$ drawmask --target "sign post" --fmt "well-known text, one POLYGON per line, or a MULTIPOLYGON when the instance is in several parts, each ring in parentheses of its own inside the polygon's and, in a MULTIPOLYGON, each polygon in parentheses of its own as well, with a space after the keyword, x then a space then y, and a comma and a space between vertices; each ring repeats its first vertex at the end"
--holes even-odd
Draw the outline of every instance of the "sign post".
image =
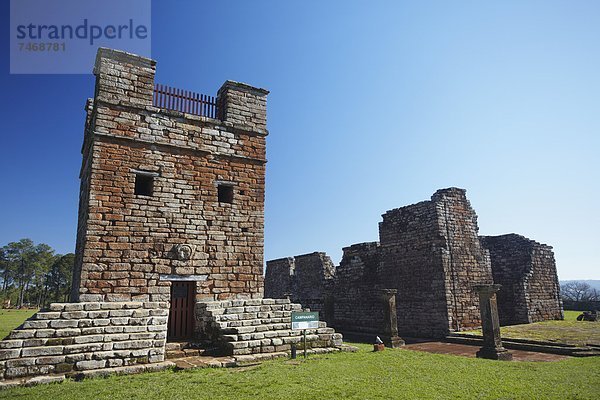
POLYGON ((292 330, 303 330, 304 352, 304 358, 308 357, 307 356, 307 348, 306 329, 317 329, 319 324, 319 312, 292 312, 291 316, 292 330))

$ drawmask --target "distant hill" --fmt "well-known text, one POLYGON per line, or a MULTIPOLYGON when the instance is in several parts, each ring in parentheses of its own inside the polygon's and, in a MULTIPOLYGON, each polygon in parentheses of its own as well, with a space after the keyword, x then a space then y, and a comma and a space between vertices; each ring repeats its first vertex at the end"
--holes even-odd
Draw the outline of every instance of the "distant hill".
POLYGON ((579 282, 584 282, 590 285, 591 288, 596 289, 600 291, 600 280, 562 280, 564 281, 560 281, 560 285, 566 284, 566 283, 578 281, 579 282))

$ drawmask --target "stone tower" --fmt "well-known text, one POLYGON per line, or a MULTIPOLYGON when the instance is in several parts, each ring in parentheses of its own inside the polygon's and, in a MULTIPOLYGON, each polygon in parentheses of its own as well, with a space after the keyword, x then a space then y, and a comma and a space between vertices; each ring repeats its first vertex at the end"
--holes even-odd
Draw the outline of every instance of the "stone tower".
POLYGON ((72 301, 164 301, 188 297, 192 301, 262 297, 264 209, 266 114, 266 90, 231 81, 224 82, 215 99, 183 91, 170 91, 159 100, 160 87, 154 84, 156 61, 116 50, 99 49, 95 65, 96 86, 94 99, 88 99, 82 162, 79 217, 72 301), (197 112, 215 106, 216 112, 197 112))

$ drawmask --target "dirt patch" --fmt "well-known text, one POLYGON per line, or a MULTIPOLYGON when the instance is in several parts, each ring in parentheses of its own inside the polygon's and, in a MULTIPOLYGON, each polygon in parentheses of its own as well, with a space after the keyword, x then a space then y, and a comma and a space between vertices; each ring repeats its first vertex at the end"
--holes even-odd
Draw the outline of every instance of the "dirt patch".
MULTIPOLYGON (((403 348, 411 350, 422 351, 440 354, 449 354, 467 357, 476 357, 476 353, 480 347, 476 346, 435 341, 423 342, 408 344, 403 348)), ((509 350, 513 355, 513 361, 557 361, 569 358, 568 356, 517 350, 509 350)))

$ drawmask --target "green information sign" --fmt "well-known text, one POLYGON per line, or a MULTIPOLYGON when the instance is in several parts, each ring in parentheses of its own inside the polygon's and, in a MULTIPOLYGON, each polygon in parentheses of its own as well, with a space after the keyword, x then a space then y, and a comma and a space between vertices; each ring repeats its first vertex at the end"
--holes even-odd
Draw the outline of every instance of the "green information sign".
POLYGON ((291 318, 292 326, 292 330, 297 330, 314 329, 318 328, 319 316, 319 312, 292 312, 291 318))

